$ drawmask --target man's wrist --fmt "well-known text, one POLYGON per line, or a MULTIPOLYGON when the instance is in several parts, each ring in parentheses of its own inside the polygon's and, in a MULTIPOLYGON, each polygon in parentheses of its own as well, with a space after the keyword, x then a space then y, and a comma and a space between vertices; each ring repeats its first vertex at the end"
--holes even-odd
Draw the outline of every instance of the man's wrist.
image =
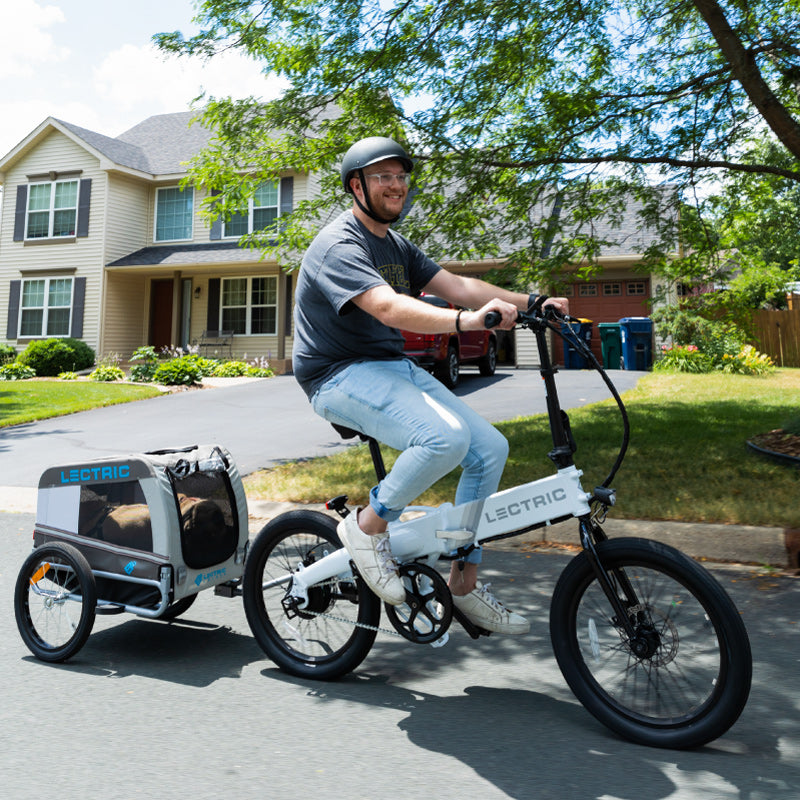
POLYGON ((461 314, 463 313, 464 309, 459 309, 456 315, 455 322, 455 328, 458 333, 461 333, 462 331, 460 323, 461 314))

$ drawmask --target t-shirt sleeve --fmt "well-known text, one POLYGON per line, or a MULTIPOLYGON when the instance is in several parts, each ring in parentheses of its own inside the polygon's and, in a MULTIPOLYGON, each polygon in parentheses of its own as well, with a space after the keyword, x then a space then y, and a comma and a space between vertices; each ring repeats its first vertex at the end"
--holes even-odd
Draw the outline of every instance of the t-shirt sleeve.
POLYGON ((329 248, 320 263, 316 278, 317 287, 321 293, 331 304, 338 314, 348 313, 352 308, 349 304, 352 299, 372 288, 386 283, 382 276, 376 272, 367 252, 358 246, 348 243, 336 243, 329 248))

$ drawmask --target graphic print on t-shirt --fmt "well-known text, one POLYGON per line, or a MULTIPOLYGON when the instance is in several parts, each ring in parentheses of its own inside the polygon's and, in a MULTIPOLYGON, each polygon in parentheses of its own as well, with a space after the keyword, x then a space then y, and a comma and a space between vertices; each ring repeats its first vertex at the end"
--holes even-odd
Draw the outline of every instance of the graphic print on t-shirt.
POLYGON ((405 294, 410 294, 410 284, 407 271, 401 264, 385 264, 377 267, 382 278, 397 292, 405 294))

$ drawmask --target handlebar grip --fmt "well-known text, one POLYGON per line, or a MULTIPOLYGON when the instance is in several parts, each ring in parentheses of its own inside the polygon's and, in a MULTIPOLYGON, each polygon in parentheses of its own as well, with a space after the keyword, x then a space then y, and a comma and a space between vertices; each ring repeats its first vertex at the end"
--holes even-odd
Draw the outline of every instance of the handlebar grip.
POLYGON ((502 321, 502 316, 499 312, 495 311, 491 311, 486 314, 484 321, 484 326, 486 329, 490 329, 498 325, 502 321))

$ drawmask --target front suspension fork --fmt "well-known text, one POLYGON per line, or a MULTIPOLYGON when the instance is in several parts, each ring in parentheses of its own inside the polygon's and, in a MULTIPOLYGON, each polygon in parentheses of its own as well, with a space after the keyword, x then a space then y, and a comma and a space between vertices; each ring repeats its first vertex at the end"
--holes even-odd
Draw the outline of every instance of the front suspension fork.
POLYGON ((598 581, 603 591, 611 605, 619 625, 623 628, 630 640, 637 639, 638 633, 631 620, 628 612, 629 608, 637 607, 639 603, 633 587, 624 571, 620 570, 609 573, 605 568, 597 552, 596 544, 609 538, 590 514, 579 517, 579 526, 581 543, 588 557, 598 581), (621 590, 622 598, 617 588, 621 590))

